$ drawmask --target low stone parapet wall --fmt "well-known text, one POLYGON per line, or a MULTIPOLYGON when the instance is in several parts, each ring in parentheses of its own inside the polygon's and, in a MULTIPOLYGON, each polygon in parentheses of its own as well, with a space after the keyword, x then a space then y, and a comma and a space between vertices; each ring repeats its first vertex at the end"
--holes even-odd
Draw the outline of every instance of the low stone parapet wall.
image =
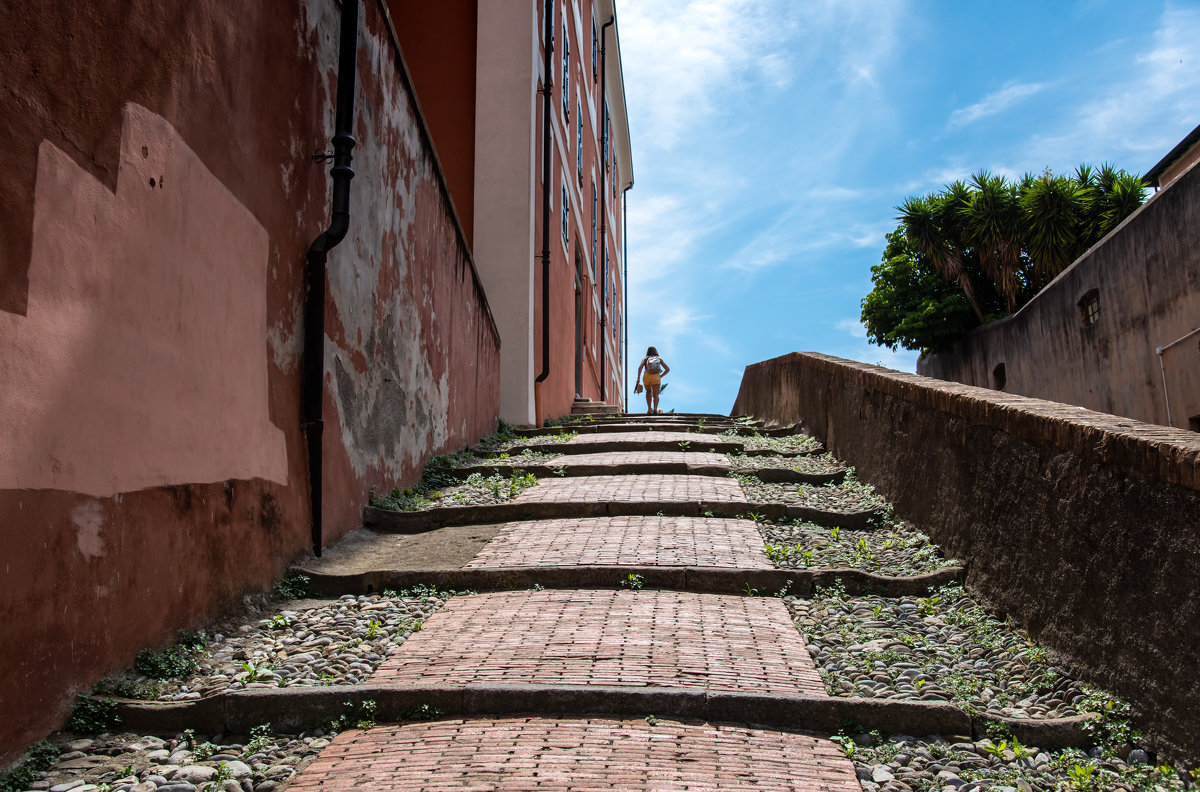
POLYGON ((949 555, 967 563, 967 587, 995 610, 1012 618, 1073 671, 1133 701, 1162 746, 1185 755, 1200 756, 1200 544, 1200 435, 1074 407, 931 379, 813 353, 793 353, 747 367, 732 414, 753 416, 772 424, 800 423, 891 501, 898 515, 930 534, 949 555))

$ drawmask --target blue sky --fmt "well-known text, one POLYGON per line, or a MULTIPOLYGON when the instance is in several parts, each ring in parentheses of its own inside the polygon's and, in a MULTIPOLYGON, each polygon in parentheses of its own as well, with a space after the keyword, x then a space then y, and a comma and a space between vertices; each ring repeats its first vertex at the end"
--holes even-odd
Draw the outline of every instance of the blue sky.
MULTIPOLYGON (((654 343, 672 368, 662 406, 688 412, 729 412, 745 365, 793 351, 817 351, 913 372, 917 353, 870 346, 859 322, 861 298, 870 291, 870 267, 879 262, 885 234, 895 227, 895 208, 907 195, 927 193, 983 168, 1010 176, 1106 162, 1143 173, 1200 122, 1200 1, 1103 0, 986 2, 975 0, 619 0, 618 13, 636 179, 628 204, 631 377, 647 345, 654 343)), ((631 409, 645 404, 631 393, 631 409)))

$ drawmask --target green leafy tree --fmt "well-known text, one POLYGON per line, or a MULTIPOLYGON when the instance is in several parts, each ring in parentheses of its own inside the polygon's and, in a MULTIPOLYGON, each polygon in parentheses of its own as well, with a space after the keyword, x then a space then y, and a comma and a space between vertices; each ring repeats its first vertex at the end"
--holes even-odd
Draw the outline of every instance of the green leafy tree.
POLYGON ((888 244, 881 263, 872 268, 873 291, 863 299, 861 317, 871 342, 894 350, 899 347, 923 351, 943 351, 980 323, 960 286, 947 280, 910 248, 903 232, 897 230, 888 235, 888 244))

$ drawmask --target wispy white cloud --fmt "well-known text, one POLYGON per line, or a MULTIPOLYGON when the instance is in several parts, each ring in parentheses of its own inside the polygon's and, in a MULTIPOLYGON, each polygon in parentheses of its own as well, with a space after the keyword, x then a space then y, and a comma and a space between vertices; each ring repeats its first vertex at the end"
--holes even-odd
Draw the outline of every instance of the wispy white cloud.
POLYGON ((626 88, 635 141, 640 151, 651 149, 672 150, 696 125, 718 108, 713 99, 734 84, 762 79, 771 84, 784 85, 791 79, 786 52, 780 48, 790 17, 777 0, 657 0, 623 5, 620 23, 621 47, 630 71, 639 77, 626 88))
POLYGON ((1200 40, 1200 8, 1168 5, 1162 15, 1150 46, 1127 63, 1127 79, 1099 87, 1099 92, 1082 90, 1083 100, 1067 107, 1057 124, 1031 137, 1020 153, 1034 167, 1047 163, 1058 169, 1065 169, 1084 161, 1113 160, 1126 167, 1148 167, 1169 150, 1200 118, 1200 51, 1195 43, 1200 40), (1140 166, 1129 159, 1144 163, 1140 166))
POLYGON ((962 127, 986 117, 999 114, 1019 103, 1023 100, 1042 91, 1046 86, 1041 83, 1024 83, 1010 82, 999 90, 987 96, 980 101, 967 107, 952 111, 949 121, 949 127, 962 127))
POLYGON ((837 321, 834 326, 837 330, 845 333, 855 338, 866 338, 866 330, 860 319, 854 319, 848 318, 837 321))

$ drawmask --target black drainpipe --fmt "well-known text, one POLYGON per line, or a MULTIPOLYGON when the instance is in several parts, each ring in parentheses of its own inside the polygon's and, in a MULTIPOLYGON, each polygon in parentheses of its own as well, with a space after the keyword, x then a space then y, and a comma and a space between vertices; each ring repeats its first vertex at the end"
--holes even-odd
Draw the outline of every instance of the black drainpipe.
MULTIPOLYGON (((623 319, 624 353, 622 359, 623 370, 622 379, 624 386, 624 403, 623 410, 628 413, 629 409, 628 379, 627 377, 629 360, 628 355, 628 335, 629 315, 628 311, 629 295, 628 268, 628 231, 627 208, 627 194, 632 185, 622 189, 622 237, 623 253, 622 257, 623 269, 622 283, 623 309, 623 319)), ((622 343, 620 338, 617 343, 622 343)))
MULTIPOLYGON (((304 335, 302 399, 302 426, 307 442, 309 468, 313 553, 320 557, 322 548, 322 460, 325 286, 328 252, 343 240, 348 230, 350 182, 354 175, 352 167, 354 98, 355 90, 359 0, 342 0, 335 127, 332 175, 333 187, 331 220, 327 229, 313 241, 307 252, 308 286, 304 309, 304 335)), ((326 161, 327 155, 314 155, 316 161, 326 161)))
MULTIPOLYGON (((608 151, 608 158, 602 157, 601 168, 601 212, 600 227, 601 243, 600 260, 601 264, 598 268, 603 274, 605 281, 601 286, 600 347, 600 402, 606 404, 607 398, 606 345, 607 341, 606 328, 606 312, 607 280, 611 275, 603 265, 606 251, 606 197, 609 183, 606 172, 607 161, 612 157, 611 141, 607 141, 607 145, 602 144, 602 152, 608 151)), ((606 30, 615 23, 615 14, 602 26, 600 35, 601 47, 601 103, 599 115, 601 120, 601 136, 606 139, 608 132, 604 109, 606 105, 606 30)))
POLYGON ((554 0, 545 0, 546 4, 544 72, 542 93, 543 97, 542 174, 543 179, 542 204, 542 368, 534 382, 540 383, 547 379, 550 372, 550 247, 550 193, 551 185, 550 168, 551 118, 553 109, 552 94, 552 62, 554 19, 554 0))

